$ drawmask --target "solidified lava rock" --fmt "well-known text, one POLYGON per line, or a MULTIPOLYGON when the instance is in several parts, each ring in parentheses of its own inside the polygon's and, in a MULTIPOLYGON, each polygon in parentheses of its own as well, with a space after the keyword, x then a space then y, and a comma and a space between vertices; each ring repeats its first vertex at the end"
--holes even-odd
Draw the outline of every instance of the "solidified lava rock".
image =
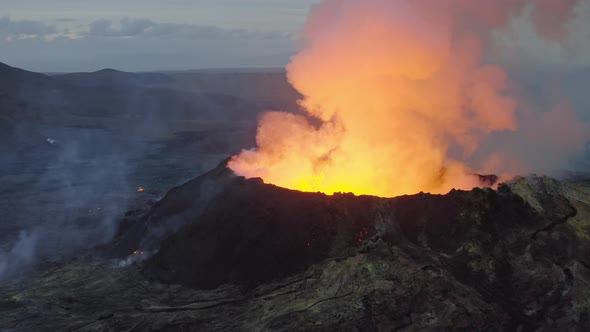
POLYGON ((389 199, 348 194, 329 196, 317 193, 303 193, 265 184, 259 179, 248 180, 236 176, 223 165, 171 191, 147 212, 129 214, 111 248, 116 257, 127 257, 134 249, 155 255, 124 267, 86 258, 48 267, 21 288, 0 289, 0 325, 11 331, 38 330, 40 326, 48 330, 277 331, 415 331, 461 330, 466 331, 531 330, 590 331, 590 189, 585 182, 561 182, 545 177, 532 176, 515 179, 492 190, 452 191, 446 195, 417 194, 389 199))
POLYGON ((520 197, 509 193, 499 194, 491 190, 453 191, 446 195, 422 194, 392 198, 340 194, 329 196, 319 193, 304 193, 265 184, 259 179, 248 180, 236 176, 223 165, 214 171, 170 191, 145 219, 150 224, 163 225, 169 220, 175 220, 186 226, 164 240, 157 254, 147 262, 146 272, 165 282, 186 284, 198 288, 213 288, 225 283, 235 283, 253 286, 292 274, 330 257, 353 254, 368 239, 380 239, 389 245, 416 246, 452 255, 469 241, 477 240, 484 251, 490 251, 502 235, 515 231, 529 233, 549 225, 573 211, 566 201, 557 200, 553 220, 540 215, 520 197), (216 181, 220 187, 212 186, 216 181))
MULTIPOLYGON (((239 285, 245 291, 286 280, 315 266, 323 266, 328 262, 362 256, 381 263, 365 263, 375 276, 364 276, 368 283, 380 281, 377 275, 390 275, 401 288, 414 291, 414 281, 398 280, 402 276, 425 273, 421 280, 429 285, 418 298, 403 291, 386 295, 366 294, 364 309, 385 316, 401 314, 382 301, 407 301, 409 296, 431 311, 436 303, 459 301, 467 307, 437 323, 439 328, 482 328, 533 329, 545 326, 556 328, 587 327, 590 272, 587 264, 588 240, 567 223, 578 212, 554 180, 541 177, 519 178, 494 190, 477 188, 470 191, 452 191, 445 195, 420 194, 390 198, 341 194, 330 196, 319 193, 303 193, 265 184, 259 179, 247 180, 234 174, 222 164, 217 169, 170 191, 141 221, 126 228, 120 237, 129 246, 150 245, 144 238, 158 239, 159 250, 143 264, 143 275, 167 284, 181 284, 194 289, 213 289, 224 284, 239 285), (173 222, 173 230, 164 231, 168 222, 173 222)), ((380 322, 390 321, 393 326, 412 318, 412 312, 405 318, 382 318, 380 322)), ((358 327, 376 326, 374 320, 358 327)))

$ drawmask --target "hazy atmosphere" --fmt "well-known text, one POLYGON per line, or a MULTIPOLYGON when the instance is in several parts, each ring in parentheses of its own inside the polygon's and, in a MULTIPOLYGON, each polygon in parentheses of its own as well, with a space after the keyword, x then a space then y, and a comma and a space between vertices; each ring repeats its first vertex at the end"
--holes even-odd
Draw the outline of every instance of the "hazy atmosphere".
POLYGON ((590 7, 588 0, 0 0, 0 331, 447 331, 590 331, 590 7))
MULTIPOLYGON (((54 1, 34 0, 8 0, 0 2, 0 43, 3 61, 31 70, 45 72, 90 71, 107 67, 123 70, 137 71, 232 67, 280 67, 286 65, 296 49, 295 41, 304 24, 309 6, 319 1, 309 0, 130 0, 122 1, 58 0, 54 1)), ((525 20, 517 20, 503 29, 510 32, 500 33, 502 53, 494 55, 512 63, 545 66, 584 66, 590 63, 590 50, 584 41, 590 39, 590 5, 582 2, 576 10, 576 19, 569 24, 572 31, 567 40, 560 41, 568 47, 568 52, 537 38, 525 20)))
POLYGON ((0 2, 0 45, 3 61, 31 70, 55 72, 68 71, 89 71, 109 67, 124 70, 158 70, 224 67, 253 67, 284 66, 294 51, 294 38, 303 25, 311 0, 255 0, 251 1, 235 0, 169 0, 83 1, 61 0, 54 1, 34 0, 10 0, 0 2))

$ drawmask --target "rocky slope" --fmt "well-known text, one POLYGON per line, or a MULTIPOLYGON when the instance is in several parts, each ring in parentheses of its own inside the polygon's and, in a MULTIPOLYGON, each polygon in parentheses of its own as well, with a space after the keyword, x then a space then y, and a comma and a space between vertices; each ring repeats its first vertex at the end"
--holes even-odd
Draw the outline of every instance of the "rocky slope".
POLYGON ((350 330, 386 331, 397 330, 590 330, 590 186, 583 182, 560 182, 546 177, 528 176, 500 185, 498 190, 453 191, 446 195, 421 194, 387 199, 347 194, 328 196, 317 193, 301 193, 265 184, 260 180, 238 178, 222 164, 216 169, 172 190, 149 210, 128 213, 115 243, 69 262, 42 267, 28 279, 1 289, 0 324, 6 331, 33 330, 217 330, 221 331, 350 330))

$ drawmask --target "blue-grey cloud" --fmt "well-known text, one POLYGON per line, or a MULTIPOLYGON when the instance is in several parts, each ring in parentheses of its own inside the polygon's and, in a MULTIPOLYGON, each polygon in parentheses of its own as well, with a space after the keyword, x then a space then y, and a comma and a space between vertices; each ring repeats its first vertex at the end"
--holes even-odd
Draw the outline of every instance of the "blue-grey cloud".
POLYGON ((0 47, 2 51, 0 61, 34 71, 55 72, 89 71, 107 68, 135 71, 164 70, 174 70, 206 68, 268 67, 285 66, 293 52, 293 40, 289 32, 258 31, 224 28, 213 26, 172 23, 163 23, 148 19, 125 18, 115 21, 104 19, 92 21, 82 26, 58 27, 56 34, 45 38, 14 38, 10 40, 0 38, 0 47))
POLYGON ((122 18, 116 26, 112 20, 104 19, 93 21, 90 25, 87 35, 91 37, 163 37, 182 38, 199 40, 247 39, 270 39, 279 38, 281 39, 290 38, 290 34, 276 31, 264 32, 244 30, 245 29, 225 29, 220 27, 188 24, 170 23, 160 23, 149 19, 137 18, 122 18))
POLYGON ((64 23, 73 22, 77 21, 77 20, 73 18, 64 17, 62 18, 58 18, 54 20, 57 22, 64 23))
POLYGON ((158 24, 148 19, 133 19, 125 18, 120 21, 120 28, 113 27, 113 20, 101 19, 91 22, 88 33, 90 36, 107 37, 126 37, 142 35, 151 28, 158 25, 158 24))
MULTIPOLYGON (((62 28, 39 21, 29 20, 13 20, 8 17, 0 17, 0 38, 7 42, 18 38, 55 40, 62 38, 126 38, 130 37, 152 39, 162 38, 173 39, 206 40, 271 40, 276 39, 287 40, 291 39, 291 33, 276 31, 254 31, 243 29, 230 29, 213 26, 202 25, 158 22, 145 18, 122 18, 117 22, 107 19, 100 19, 93 21, 88 26, 81 26, 76 30, 62 28)), ((59 20, 60 23, 72 21, 65 18, 59 20)))
POLYGON ((13 20, 9 17, 0 17, 0 36, 8 37, 13 36, 20 36, 24 35, 31 36, 42 36, 51 35, 57 33, 57 28, 53 25, 49 25, 39 21, 27 20, 13 20))

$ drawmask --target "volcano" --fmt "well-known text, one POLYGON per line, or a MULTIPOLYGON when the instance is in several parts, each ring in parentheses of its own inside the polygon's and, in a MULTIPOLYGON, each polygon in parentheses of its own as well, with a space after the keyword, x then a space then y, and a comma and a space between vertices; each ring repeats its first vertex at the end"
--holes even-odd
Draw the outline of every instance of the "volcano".
POLYGON ((129 213, 112 245, 102 249, 111 259, 82 258, 47 268, 33 280, 33 287, 1 302, 0 306, 17 308, 0 318, 2 324, 21 322, 19 326, 32 327, 41 319, 49 327, 59 329, 84 326, 84 330, 124 329, 285 331, 290 330, 529 330, 540 329, 570 330, 590 328, 589 304, 590 260, 588 186, 581 182, 562 182, 542 176, 520 177, 493 189, 453 190, 445 195, 420 194, 389 198, 343 194, 330 195, 294 191, 235 175, 224 162, 215 169, 171 190, 146 212, 134 211, 129 213), (49 308, 40 318, 26 319, 40 304, 49 308))
MULTIPOLYGON (((114 43, 106 59, 84 56, 91 68, 106 60, 138 58, 131 66, 183 67, 189 63, 200 63, 197 71, 131 73, 108 69, 90 73, 37 74, 0 64, 0 184, 0 239, 0 331, 8 331, 528 331, 590 331, 590 184, 588 176, 558 179, 535 175, 514 177, 535 172, 569 172, 578 176, 587 169, 590 126, 584 114, 588 104, 577 73, 583 73, 588 4, 578 0, 429 1, 391 0, 317 0, 300 6, 287 16, 308 14, 300 32, 262 1, 240 6, 244 13, 264 12, 265 31, 256 32, 217 20, 216 27, 124 19, 117 26, 103 19, 62 32, 65 22, 43 28, 38 34, 15 34, 15 29, 35 30, 30 21, 15 21, 3 45, 13 48, 13 57, 35 43, 77 45, 114 43), (285 70, 260 69, 275 51, 293 49, 285 70), (227 61, 234 55, 239 69, 204 69, 227 61), (255 69, 246 63, 255 52, 261 52, 255 69), (182 53, 185 43, 197 45, 199 52, 182 53), (160 48, 155 57, 140 53, 160 48), (160 40, 170 47, 147 46, 160 40), (133 47, 133 52, 115 50, 119 47, 133 47)), ((28 53, 16 60, 35 65, 34 55, 28 53)))

